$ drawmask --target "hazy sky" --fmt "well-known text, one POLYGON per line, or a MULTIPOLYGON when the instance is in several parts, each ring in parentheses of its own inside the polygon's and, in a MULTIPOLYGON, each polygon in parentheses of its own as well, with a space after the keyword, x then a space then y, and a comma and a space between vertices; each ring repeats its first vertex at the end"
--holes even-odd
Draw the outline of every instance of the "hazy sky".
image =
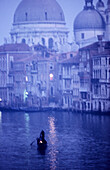
MULTIPOLYGON (((22 0, 0 0, 0 45, 3 44, 4 40, 4 37, 9 37, 9 33, 11 29, 12 26, 14 13, 18 5, 21 1, 22 0)), ((69 38, 70 40, 73 35, 73 25, 74 19, 79 12, 83 9, 85 2, 85 0, 57 0, 58 4, 59 3, 63 10, 65 17, 65 18, 67 25, 68 29, 69 27, 70 34, 69 38)), ((94 5, 95 5, 98 0, 94 0, 94 5)), ((104 3, 107 4, 107 0, 103 0, 104 3)))

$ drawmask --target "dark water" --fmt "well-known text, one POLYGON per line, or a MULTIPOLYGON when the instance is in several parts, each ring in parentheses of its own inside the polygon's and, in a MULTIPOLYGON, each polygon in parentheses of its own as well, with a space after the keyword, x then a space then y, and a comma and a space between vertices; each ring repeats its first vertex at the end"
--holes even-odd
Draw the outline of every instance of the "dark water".
POLYGON ((9 169, 7 170, 14 169, 30 170, 39 169, 46 169, 55 170, 59 169, 63 170, 80 169, 86 170, 87 169, 97 170, 102 169, 102 170, 110 168, 110 116, 102 116, 86 114, 67 113, 67 112, 62 113, 58 112, 34 113, 14 113, 0 112, 0 170, 5 169, 3 170, 9 169), (48 142, 48 146, 46 150, 47 151, 39 152, 35 141, 31 148, 30 143, 36 139, 36 137, 39 137, 40 132, 43 128, 46 134, 46 139, 48 142))

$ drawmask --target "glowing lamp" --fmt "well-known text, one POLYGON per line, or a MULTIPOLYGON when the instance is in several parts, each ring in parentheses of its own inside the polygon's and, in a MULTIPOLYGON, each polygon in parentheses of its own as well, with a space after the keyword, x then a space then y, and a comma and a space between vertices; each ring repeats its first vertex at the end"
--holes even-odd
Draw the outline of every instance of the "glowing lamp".
POLYGON ((28 95, 28 92, 25 92, 26 95, 28 95))
POLYGON ((28 77, 26 75, 26 82, 28 82, 28 77))
POLYGON ((50 80, 53 80, 53 74, 52 73, 48 76, 50 76, 50 80))
POLYGON ((2 101, 1 97, 0 99, 0 103, 2 101))

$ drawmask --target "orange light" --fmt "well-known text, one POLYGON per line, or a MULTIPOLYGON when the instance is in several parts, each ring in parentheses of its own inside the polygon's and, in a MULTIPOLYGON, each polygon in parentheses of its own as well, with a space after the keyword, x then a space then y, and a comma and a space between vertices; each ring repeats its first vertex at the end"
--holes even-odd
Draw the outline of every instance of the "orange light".
POLYGON ((50 80, 53 80, 53 74, 52 73, 48 76, 50 76, 50 80))

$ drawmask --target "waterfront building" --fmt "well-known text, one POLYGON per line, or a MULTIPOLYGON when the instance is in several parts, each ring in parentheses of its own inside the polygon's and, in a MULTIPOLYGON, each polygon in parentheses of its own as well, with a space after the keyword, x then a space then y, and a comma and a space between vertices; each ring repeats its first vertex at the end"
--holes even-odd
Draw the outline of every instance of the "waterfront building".
MULTIPOLYGON (((22 92, 21 92, 23 89, 23 83, 22 83, 24 78, 23 75, 23 64, 21 68, 17 62, 20 58, 27 57, 33 52, 30 50, 29 46, 25 44, 6 44, 1 46, 0 47, 0 92, 1 104, 4 105, 10 105, 15 103, 19 103, 17 101, 19 97, 22 92), (21 83, 21 87, 20 85, 21 83)), ((22 94, 20 99, 21 101, 23 97, 22 94)))
POLYGON ((93 54, 92 57, 93 70, 92 71, 92 98, 93 110, 107 111, 110 110, 110 42, 100 42, 98 49, 98 51, 93 54))
POLYGON ((66 53, 65 55, 65 59, 63 56, 63 59, 59 61, 59 90, 61 95, 60 99, 61 98, 62 107, 65 108, 79 109, 79 79, 78 73, 79 67, 79 58, 76 56, 74 56, 74 52, 70 52, 72 53, 66 53))
MULTIPOLYGON (((110 42, 104 41, 102 41, 102 36, 99 36, 98 38, 98 42, 92 44, 88 46, 84 47, 80 49, 82 51, 86 53, 89 59, 89 68, 87 65, 86 63, 85 68, 86 70, 87 68, 87 66, 89 70, 89 73, 87 70, 88 76, 89 83, 87 81, 89 89, 88 90, 86 89, 90 97, 90 104, 89 104, 91 108, 90 109, 94 111, 106 111, 110 110, 110 42)), ((84 72, 84 67, 83 70, 84 72)), ((86 101, 87 103, 87 100, 86 101)))
POLYGON ((80 97, 80 109, 83 110, 87 110, 87 111, 91 110, 91 70, 92 72, 91 63, 91 59, 90 52, 87 47, 82 47, 84 48, 79 49, 80 62, 79 63, 79 69, 80 85, 79 89, 80 97))

